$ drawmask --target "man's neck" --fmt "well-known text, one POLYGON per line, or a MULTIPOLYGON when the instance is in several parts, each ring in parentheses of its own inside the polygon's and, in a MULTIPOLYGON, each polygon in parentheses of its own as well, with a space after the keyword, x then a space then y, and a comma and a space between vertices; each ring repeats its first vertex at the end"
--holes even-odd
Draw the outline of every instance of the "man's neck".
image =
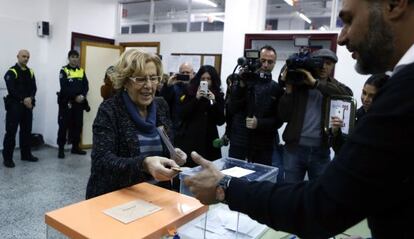
POLYGON ((74 68, 78 68, 78 66, 76 65, 69 64, 70 67, 74 68))
POLYGON ((22 70, 26 70, 27 69, 27 65, 23 65, 19 63, 17 63, 22 70))

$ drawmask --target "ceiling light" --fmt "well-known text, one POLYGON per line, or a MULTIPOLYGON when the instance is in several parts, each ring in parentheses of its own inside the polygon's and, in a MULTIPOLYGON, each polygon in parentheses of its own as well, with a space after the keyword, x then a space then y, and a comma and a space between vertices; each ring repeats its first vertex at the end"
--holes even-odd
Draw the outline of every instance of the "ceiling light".
POLYGON ((208 5, 213 7, 217 7, 217 4, 214 2, 210 0, 195 0, 193 1, 208 5))
POLYGON ((303 13, 297 12, 298 15, 305 21, 310 24, 313 22, 305 15, 303 13))

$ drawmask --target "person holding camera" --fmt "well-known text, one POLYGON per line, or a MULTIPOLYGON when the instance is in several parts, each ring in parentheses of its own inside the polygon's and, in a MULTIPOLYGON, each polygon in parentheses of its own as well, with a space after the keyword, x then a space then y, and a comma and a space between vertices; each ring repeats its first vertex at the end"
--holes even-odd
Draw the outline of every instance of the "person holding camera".
POLYGON ((67 139, 67 133, 69 133, 68 137, 72 147, 71 153, 74 154, 85 155, 87 151, 84 151, 79 148, 80 138, 83 122, 83 110, 89 111, 90 109, 86 99, 87 94, 89 89, 88 82, 84 69, 79 67, 79 53, 75 50, 69 50, 68 57, 69 63, 60 70, 60 74, 59 76, 61 89, 58 93, 58 103, 59 107, 58 118, 58 126, 59 124, 57 143, 59 147, 58 158, 65 158, 64 149, 67 139))
POLYGON ((289 66, 282 72, 281 80, 286 84, 286 90, 279 103, 278 109, 279 117, 287 123, 283 136, 285 143, 284 155, 283 155, 285 175, 285 181, 290 183, 302 181, 307 171, 309 179, 314 179, 322 174, 324 170, 330 161, 330 152, 327 133, 324 131, 323 122, 327 97, 335 95, 342 95, 353 96, 352 91, 345 85, 330 76, 338 59, 335 53, 328 49, 321 49, 312 53, 310 58, 323 59, 323 67, 314 69, 314 75, 308 70, 301 68, 295 70, 291 76, 289 66), (304 78, 298 81, 297 77, 304 78))
POLYGON ((173 137, 175 138, 177 131, 180 127, 182 121, 180 117, 181 111, 181 97, 183 96, 188 85, 194 77, 194 72, 193 67, 191 63, 186 62, 181 64, 179 68, 179 73, 175 74, 168 79, 167 83, 161 90, 160 94, 167 102, 169 106, 170 110, 171 117, 173 125, 173 137))
MULTIPOLYGON (((180 117, 182 122, 179 132, 179 136, 175 139, 176 146, 182 149, 185 153, 189 154, 195 150, 207 156, 210 160, 215 160, 221 158, 221 150, 213 145, 214 140, 218 138, 218 131, 217 126, 223 125, 225 121, 224 110, 224 95, 220 89, 221 81, 216 69, 210 65, 202 65, 194 78, 190 83, 182 99, 182 109, 180 117)), ((184 166, 193 167, 197 165, 194 162, 190 160, 184 166)))
POLYGON ((230 98, 226 108, 226 117, 231 123, 230 135, 229 136, 230 141, 229 156, 235 158, 243 160, 247 158, 248 161, 267 165, 272 165, 272 155, 276 139, 275 134, 282 123, 277 116, 277 106, 279 98, 283 95, 283 90, 272 78, 271 73, 275 65, 277 56, 275 49, 270 46, 265 46, 260 49, 259 55, 260 67, 257 71, 251 73, 242 70, 237 77, 233 80, 230 98))
POLYGON ((32 155, 31 150, 31 142, 30 144, 32 125, 33 113, 33 109, 35 105, 35 95, 37 90, 35 76, 33 70, 28 67, 27 64, 30 58, 30 54, 28 50, 19 50, 17 57, 17 63, 8 70, 4 77, 8 93, 4 100, 6 111, 6 132, 3 143, 3 163, 5 167, 12 168, 16 166, 13 160, 13 154, 15 146, 15 139, 18 127, 20 127, 19 138, 20 142, 21 160, 25 161, 34 162, 38 161, 38 158, 32 155))

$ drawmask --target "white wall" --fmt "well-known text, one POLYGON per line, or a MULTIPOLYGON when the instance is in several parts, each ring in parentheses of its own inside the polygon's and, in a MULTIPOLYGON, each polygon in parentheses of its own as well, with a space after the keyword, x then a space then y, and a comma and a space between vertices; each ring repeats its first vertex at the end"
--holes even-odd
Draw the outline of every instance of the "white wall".
POLYGON ((27 7, 28 2, 20 0, 8 1, 2 1, 0 11, 0 28, 2 32, 0 39, 0 51, 2 55, 0 59, 0 98, 0 137, 1 145, 1 149, 5 130, 5 112, 3 102, 3 96, 7 94, 5 83, 3 77, 9 67, 15 64, 17 60, 16 58, 17 52, 21 49, 26 49, 30 51, 31 55, 28 65, 34 70, 38 85, 37 102, 34 112, 33 132, 44 132, 44 123, 43 125, 44 116, 43 112, 45 108, 44 100, 39 96, 39 92, 41 92, 40 85, 42 85, 45 79, 45 70, 42 66, 47 65, 47 40, 38 37, 36 30, 36 21, 48 21, 48 0, 38 0, 33 6, 27 7))
MULTIPOLYGON (((117 10, 117 5, 116 1, 110 0, 90 0, 86 1, 78 0, 60 0, 58 1, 50 0, 51 36, 49 39, 49 53, 48 92, 44 96, 47 102, 47 107, 44 114, 48 116, 43 122, 47 126, 44 132, 45 143, 56 146, 57 131, 58 129, 57 121, 58 107, 56 100, 56 92, 60 89, 58 76, 60 70, 63 65, 67 64, 67 53, 70 49, 71 43, 71 33, 75 32, 113 39, 115 35, 117 10)), ((101 87, 99 86, 89 85, 89 87, 101 87)))
POLYGON ((179 33, 157 34, 131 34, 125 35, 119 34, 116 38, 116 43, 125 42, 160 42, 160 53, 163 57, 164 70, 167 70, 166 66, 168 65, 168 58, 163 56, 168 56, 172 53, 200 53, 221 54, 222 52, 223 32, 187 32, 185 33, 179 33))
MULTIPOLYGON (((71 32, 76 32, 108 38, 114 38, 116 29, 117 1, 111 0, 90 0, 86 1, 76 0, 38 0, 34 2, 22 0, 10 0, 1 2, 0 15, 0 28, 2 32, 0 39, 0 51, 3 55, 0 59, 0 73, 2 78, 7 69, 15 63, 18 50, 24 48, 29 50, 32 55, 28 65, 34 69, 37 80, 37 86, 38 90, 36 95, 37 105, 34 111, 33 132, 42 133, 47 144, 56 145, 57 131, 57 115, 58 107, 56 101, 56 93, 59 89, 59 81, 58 76, 60 68, 67 63, 67 53, 70 49, 71 39, 71 32), (50 21, 50 36, 41 38, 37 36, 36 25, 37 21, 50 21)), ((0 123, 0 142, 4 136, 4 106, 1 98, 0 123)), ((0 79, 0 88, 4 88, 5 84, 3 79, 0 79)), ((6 94, 6 90, 0 89, 0 96, 6 94)))
MULTIPOLYGON (((244 43, 245 34, 289 34, 302 33, 306 34, 313 33, 324 33, 319 31, 305 31, 301 30, 289 31, 263 31, 263 25, 250 25, 251 22, 257 22, 257 18, 263 18, 259 11, 253 11, 250 9, 262 9, 263 5, 266 0, 226 0, 226 21, 223 36, 223 53, 222 72, 221 76, 223 80, 228 75, 232 73, 237 58, 243 55, 244 43)), ((368 77, 357 73, 354 69, 355 62, 345 47, 337 46, 337 54, 339 59, 335 69, 335 78, 350 87, 353 91, 355 96, 360 106, 360 94, 363 84, 368 77)), ((278 61, 273 73, 274 75, 278 74, 284 62, 278 61)), ((332 32, 326 32, 329 33, 340 33, 337 31, 332 32)))

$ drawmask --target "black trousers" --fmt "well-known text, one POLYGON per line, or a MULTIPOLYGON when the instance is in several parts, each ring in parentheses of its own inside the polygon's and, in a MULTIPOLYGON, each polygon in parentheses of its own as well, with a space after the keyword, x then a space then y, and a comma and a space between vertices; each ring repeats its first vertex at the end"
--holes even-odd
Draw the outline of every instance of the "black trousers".
POLYGON ((77 148, 79 145, 81 132, 83 124, 83 106, 77 103, 73 103, 69 109, 67 104, 59 104, 58 123, 59 127, 58 132, 57 144, 63 148, 67 141, 72 144, 72 147, 77 148))
POLYGON ((13 158, 13 152, 15 148, 15 139, 18 127, 20 126, 19 135, 19 142, 21 154, 21 159, 29 159, 31 156, 31 147, 30 143, 31 141, 32 121, 33 117, 32 110, 25 107, 22 103, 18 102, 10 102, 7 108, 6 117, 6 132, 3 143, 3 159, 6 161, 11 161, 13 158))

